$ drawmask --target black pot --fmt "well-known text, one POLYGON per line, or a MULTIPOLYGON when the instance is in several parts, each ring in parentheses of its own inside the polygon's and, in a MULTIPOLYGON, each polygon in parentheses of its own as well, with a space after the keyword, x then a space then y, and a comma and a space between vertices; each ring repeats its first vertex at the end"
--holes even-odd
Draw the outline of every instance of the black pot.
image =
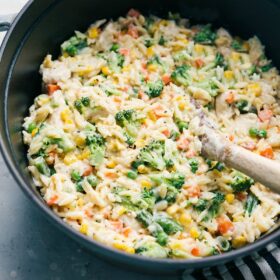
POLYGON ((27 170, 26 151, 22 141, 21 128, 23 117, 27 115, 28 108, 33 102, 34 97, 40 93, 41 87, 41 80, 38 70, 40 64, 47 53, 58 55, 60 43, 70 37, 74 30, 85 30, 89 24, 100 18, 115 18, 126 13, 131 7, 138 9, 145 14, 153 13, 162 16, 166 15, 169 10, 180 13, 196 22, 206 23, 210 22, 217 26, 222 26, 227 28, 233 33, 245 38, 256 34, 267 47, 267 56, 273 59, 275 65, 280 67, 280 53, 278 49, 280 38, 278 29, 280 25, 280 2, 276 0, 187 0, 136 0, 132 1, 124 0, 38 0, 29 2, 16 18, 5 39, 0 52, 0 88, 1 100, 0 115, 1 149, 6 162, 12 174, 24 192, 53 223, 67 234, 101 257, 113 262, 135 269, 160 273, 177 272, 182 270, 206 267, 224 263, 251 253, 278 239, 280 235, 280 228, 255 242, 242 248, 221 255, 195 260, 150 259, 134 255, 129 255, 105 246, 86 237, 73 229, 59 218, 44 202, 37 191, 27 170))

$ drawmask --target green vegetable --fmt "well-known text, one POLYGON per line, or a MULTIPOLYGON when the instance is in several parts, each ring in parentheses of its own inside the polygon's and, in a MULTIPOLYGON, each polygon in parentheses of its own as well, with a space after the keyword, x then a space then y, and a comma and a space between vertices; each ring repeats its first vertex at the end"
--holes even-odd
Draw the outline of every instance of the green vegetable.
POLYGON ((223 236, 219 236, 216 238, 218 245, 219 249, 224 252, 229 251, 231 248, 230 242, 224 237, 223 236))
POLYGON ((80 192, 81 193, 85 193, 85 192, 83 188, 83 182, 81 181, 79 182, 77 182, 76 185, 76 191, 80 192))
POLYGON ((181 225, 180 225, 175 221, 171 218, 164 215, 158 215, 156 216, 155 217, 155 222, 157 223, 163 228, 164 232, 168 234, 168 235, 177 233, 178 231, 182 231, 183 229, 181 225))
POLYGON ((153 64, 154 65, 158 65, 162 66, 162 63, 159 57, 159 56, 156 55, 154 56, 150 59, 148 60, 147 65, 153 64))
POLYGON ((71 173, 71 178, 75 181, 81 181, 82 179, 81 175, 76 171, 74 169, 71 173))
POLYGON ((225 165, 223 163, 219 162, 217 162, 213 167, 212 164, 208 167, 211 167, 207 170, 210 171, 217 170, 221 172, 223 169, 224 171, 225 165))
POLYGON ((176 200, 177 196, 179 193, 178 189, 173 186, 167 186, 167 191, 166 195, 164 199, 165 200, 169 203, 167 204, 173 204, 176 200))
POLYGON ((263 130, 260 130, 256 128, 250 128, 249 131, 249 135, 252 137, 266 138, 267 136, 267 131, 262 129, 263 130))
POLYGON ((249 105, 248 101, 244 99, 241 99, 235 103, 236 108, 237 107, 241 114, 248 113, 249 111, 249 105))
POLYGON ((159 258, 166 258, 168 255, 168 251, 157 243, 152 241, 147 241, 135 250, 136 254, 137 254, 148 257, 159 258))
POLYGON ((68 54, 70 56, 74 56, 78 54, 80 50, 81 50, 86 47, 87 47, 87 43, 86 36, 82 34, 80 34, 70 38, 69 40, 64 42, 61 46, 62 52, 64 52, 68 54))
POLYGON ((146 93, 150 98, 154 98, 160 96, 161 92, 163 91, 164 85, 162 81, 160 80, 158 80, 154 82, 148 82, 147 85, 146 93))
POLYGON ((49 167, 43 157, 36 157, 38 158, 34 159, 34 165, 38 170, 40 173, 48 177, 52 176, 51 175, 51 171, 49 167))
POLYGON ((137 158, 138 162, 140 161, 141 162, 148 166, 158 170, 162 170, 165 168, 166 164, 164 159, 164 155, 165 149, 164 141, 156 140, 151 142, 143 148, 141 149, 139 154, 137 158))
POLYGON ((35 123, 31 122, 28 126, 27 131, 28 133, 32 133, 33 130, 37 127, 35 123))
POLYGON ((252 213, 256 207, 259 203, 259 200, 254 194, 250 193, 247 198, 245 205, 245 213, 247 213, 250 217, 252 213))
POLYGON ((110 69, 114 72, 115 72, 119 73, 123 66, 125 61, 125 57, 121 54, 120 53, 112 52, 110 56, 110 59, 106 60, 108 61, 108 65, 110 69))
POLYGON ((88 107, 90 105, 90 101, 89 97, 82 97, 81 99, 81 103, 86 107, 88 107))
POLYGON ((185 180, 185 176, 181 173, 172 173, 170 174, 164 178, 165 182, 170 185, 176 188, 176 189, 180 189, 184 184, 185 180))
POLYGON ((176 118, 175 122, 178 128, 181 133, 185 130, 183 129, 188 129, 189 124, 185 121, 177 119, 176 118))
POLYGON ((103 161, 105 153, 105 139, 98 133, 92 131, 86 138, 86 145, 89 146, 90 152, 91 153, 90 158, 90 164, 94 166, 99 166, 103 161))
POLYGON ((115 43, 113 43, 110 49, 110 51, 118 52, 119 48, 120 48, 119 44, 115 43))
POLYGON ((150 39, 145 40, 145 43, 144 43, 147 48, 151 47, 153 45, 153 41, 150 39))
POLYGON ((221 193, 217 192, 214 198, 212 199, 208 208, 208 212, 206 216, 205 216, 203 220, 206 221, 207 221, 216 217, 219 211, 220 207, 220 206, 225 200, 225 195, 221 193))
POLYGON ((235 50, 239 52, 246 52, 246 49, 243 47, 242 42, 241 42, 237 40, 233 40, 232 45, 231 43, 231 47, 235 50))
POLYGON ((215 67, 219 66, 222 67, 226 67, 226 65, 224 57, 221 53, 217 53, 215 57, 215 61, 214 64, 215 62, 215 67))
POLYGON ((134 180, 135 179, 137 178, 137 173, 135 171, 131 170, 127 172, 127 177, 134 180))
POLYGON ((74 107, 78 110, 81 115, 83 111, 83 105, 81 101, 80 100, 76 100, 74 103, 74 107))
POLYGON ((149 190, 145 188, 142 192, 141 195, 142 199, 147 203, 149 209, 152 209, 153 208, 155 204, 156 198, 152 190, 149 190))
POLYGON ((177 66, 173 72, 172 71, 171 77, 172 81, 177 84, 179 85, 188 86, 190 82, 190 77, 188 73, 188 70, 191 68, 187 65, 183 65, 181 66, 177 66))
POLYGON ((98 183, 98 181, 97 177, 93 175, 90 175, 87 177, 86 178, 88 182, 92 187, 96 187, 98 183))
POLYGON ((203 199, 198 199, 197 203, 192 207, 197 211, 201 212, 205 210, 207 208, 208 202, 207 200, 203 199))
POLYGON ((169 138, 175 141, 179 138, 180 134, 178 131, 174 130, 172 130, 170 134, 170 137, 169 138))
POLYGON ((203 27, 202 27, 200 31, 199 32, 195 34, 194 39, 195 43, 208 44, 212 45, 216 39, 217 36, 215 32, 211 31, 211 25, 207 25, 203 27))
POLYGON ((237 174, 234 178, 233 183, 232 181, 231 186, 234 192, 240 192, 248 190, 254 183, 254 180, 246 176, 241 174, 237 174))
POLYGON ((272 67, 273 69, 273 65, 270 63, 261 67, 260 68, 262 72, 268 72, 272 67))
POLYGON ((197 169, 198 171, 199 164, 197 160, 198 159, 193 158, 191 159, 189 159, 189 163, 192 173, 196 173, 197 169))
POLYGON ((248 75, 250 76, 258 72, 257 70, 258 70, 256 66, 257 65, 254 65, 250 67, 248 71, 248 75))
POLYGON ((161 34, 160 40, 159 38, 158 44, 162 46, 165 45, 166 41, 162 35, 161 34))

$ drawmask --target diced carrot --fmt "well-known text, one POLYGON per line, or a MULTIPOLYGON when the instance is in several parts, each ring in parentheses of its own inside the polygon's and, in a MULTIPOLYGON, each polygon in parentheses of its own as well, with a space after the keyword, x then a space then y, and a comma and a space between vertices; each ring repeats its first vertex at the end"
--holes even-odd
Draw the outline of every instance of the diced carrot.
POLYGON ((269 109, 264 109, 260 111, 259 111, 258 115, 259 119, 263 122, 266 121, 270 121, 271 117, 273 116, 273 112, 269 109))
POLYGON ((201 59, 199 58, 195 60, 195 65, 197 68, 201 68, 204 64, 204 61, 201 59))
POLYGON ((119 51, 119 53, 125 56, 128 56, 129 54, 129 49, 125 48, 120 48, 119 51))
POLYGON ((146 70, 147 68, 147 63, 146 62, 142 62, 141 67, 142 65, 143 70, 146 70))
POLYGON ((226 99, 225 99, 228 104, 232 104, 234 102, 235 98, 234 97, 234 93, 231 91, 226 94, 226 99))
POLYGON ((185 155, 187 158, 191 158, 195 156, 196 156, 196 152, 193 150, 191 149, 187 151, 185 155))
POLYGON ((253 141, 249 141, 249 142, 242 143, 241 146, 248 150, 252 151, 255 150, 256 146, 256 145, 253 141))
POLYGON ((171 78, 169 74, 165 74, 162 76, 162 80, 165 85, 169 84, 171 82, 171 78))
POLYGON ((121 103, 122 100, 121 99, 119 96, 114 96, 113 98, 114 102, 119 103, 121 103))
POLYGON ((160 132, 165 135, 167 137, 171 136, 170 135, 170 131, 168 129, 164 129, 164 130, 160 132))
POLYGON ((132 37, 135 39, 137 39, 139 37, 138 30, 134 25, 129 25, 127 33, 132 37))
POLYGON ((230 134, 232 135, 229 135, 229 139, 231 142, 234 141, 234 135, 230 134))
POLYGON ((196 257, 200 256, 200 251, 198 247, 195 247, 191 250, 191 254, 194 256, 198 256, 196 257))
POLYGON ((130 236, 129 235, 132 231, 133 230, 129 227, 127 227, 123 229, 123 235, 126 237, 130 236))
POLYGON ((189 140, 187 138, 186 139, 184 135, 181 135, 177 142, 177 147, 181 150, 187 151, 186 150, 188 149, 189 145, 189 140))
POLYGON ((118 175, 116 173, 108 171, 109 172, 105 172, 105 175, 107 178, 114 179, 118 178, 118 175))
POLYGON ((140 16, 140 12, 138 10, 134 9, 131 9, 129 10, 127 15, 131 17, 139 17, 140 16))
POLYGON ((60 87, 58 85, 54 84, 48 84, 47 87, 48 95, 50 95, 50 96, 56 91, 60 89, 60 87))
POLYGON ((272 159, 274 158, 274 154, 273 150, 271 146, 267 146, 267 147, 260 151, 260 155, 268 158, 272 159))
POLYGON ((169 115, 168 114, 166 110, 162 105, 158 104, 158 105, 154 107, 152 111, 154 112, 157 118, 165 117, 169 115))
POLYGON ((123 228, 123 223, 120 221, 110 221, 111 225, 117 230, 122 230, 123 228))
POLYGON ((89 164, 87 168, 82 175, 83 176, 88 176, 93 172, 94 168, 90 165, 89 164))
POLYGON ((199 197, 200 195, 200 188, 197 184, 196 186, 189 186, 187 189, 189 198, 190 197, 199 197))
POLYGON ((140 99, 142 99, 144 101, 148 101, 149 99, 148 95, 143 92, 144 91, 139 91, 138 95, 140 99))
POLYGON ((57 199, 58 199, 58 195, 54 195, 49 199, 51 200, 47 201, 47 204, 50 206, 56 203, 57 199))
POLYGON ((93 216, 93 214, 87 209, 85 210, 84 211, 85 215, 90 218, 94 217, 93 216))
POLYGON ((227 218, 223 217, 218 217, 220 218, 217 218, 218 227, 218 231, 222 234, 226 234, 228 231, 232 231, 234 227, 233 223, 227 218))

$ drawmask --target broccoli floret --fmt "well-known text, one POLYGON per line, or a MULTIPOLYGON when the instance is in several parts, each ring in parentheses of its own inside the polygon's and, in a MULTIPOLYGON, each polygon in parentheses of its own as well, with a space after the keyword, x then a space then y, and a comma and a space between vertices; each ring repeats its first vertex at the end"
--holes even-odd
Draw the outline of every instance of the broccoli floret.
POLYGON ((204 199, 199 199, 195 205, 193 207, 194 209, 200 212, 204 211, 207 207, 208 203, 208 201, 204 199))
POLYGON ((196 43, 207 44, 213 44, 217 37, 216 33, 211 30, 211 25, 205 25, 199 32, 195 34, 194 39, 194 40, 196 43))
POLYGON ((40 173, 46 176, 50 177, 51 175, 51 171, 49 167, 43 157, 37 157, 34 161, 34 165, 40 173))
POLYGON ((168 251, 157 243, 152 241, 147 241, 135 250, 136 254, 137 254, 148 257, 159 258, 166 258, 168 255, 168 251))
POLYGON ((140 120, 137 116, 137 114, 135 110, 124 110, 119 112, 118 112, 115 117, 116 123, 123 128, 124 128, 125 131, 126 141, 129 145, 133 145, 135 141, 135 137, 137 136, 138 130, 140 124, 140 120))
POLYGON ((138 157, 137 156, 138 161, 142 162, 146 165, 153 168, 158 170, 162 170, 165 168, 166 164, 164 158, 165 146, 164 141, 156 140, 150 143, 140 150, 138 157))
POLYGON ((164 148, 165 148, 164 154, 164 158, 165 162, 167 168, 174 166, 175 163, 178 162, 180 156, 178 151, 177 146, 175 142, 169 139, 168 138, 165 142, 164 148))
POLYGON ((156 198, 152 190, 148 190, 145 188, 142 192, 142 194, 141 195, 143 200, 148 204, 148 208, 152 209, 155 203, 156 199, 156 198))
POLYGON ((250 193, 247 198, 245 205, 245 213, 247 213, 250 217, 252 213, 256 207, 259 203, 259 200, 254 194, 250 193))
POLYGON ((161 34, 160 40, 159 38, 158 44, 162 46, 165 45, 166 41, 162 35, 161 34))
POLYGON ((265 65, 261 67, 260 66, 260 70, 263 72, 268 72, 272 67, 273 69, 273 67, 272 63, 270 63, 265 65))
POLYGON ((193 158, 189 160, 189 163, 191 170, 192 173, 196 173, 196 172, 198 169, 199 164, 197 160, 198 159, 193 158))
POLYGON ((219 162, 218 162, 212 166, 212 162, 210 161, 209 167, 208 171, 210 171, 217 170, 221 172, 223 169, 224 171, 225 165, 223 163, 219 162))
POLYGON ((236 108, 237 107, 241 114, 248 113, 249 109, 249 108, 248 104, 249 105, 248 101, 244 99, 241 99, 235 103, 236 108))
POLYGON ((108 61, 108 65, 110 69, 114 72, 120 72, 123 66, 125 61, 125 57, 121 54, 116 52, 111 52, 110 55, 110 59, 108 61))
POLYGON ((86 36, 82 35, 84 34, 80 34, 70 38, 69 40, 64 42, 61 46, 62 52, 66 53, 70 56, 74 56, 78 54, 80 50, 86 47, 87 47, 87 43, 86 36))
POLYGON ((171 173, 169 176, 165 177, 165 181, 170 185, 176 188, 176 189, 180 189, 184 184, 185 180, 185 176, 183 174, 179 173, 171 173))
POLYGON ((117 52, 118 52, 119 48, 120 48, 119 44, 115 43, 113 43, 110 49, 110 51, 117 52))
POLYGON ((160 96, 161 92, 163 91, 164 85, 162 81, 160 80, 158 80, 154 82, 148 82, 147 85, 146 93, 150 98, 154 98, 160 96))
POLYGON ((246 50, 243 45, 241 41, 237 40, 233 40, 233 43, 232 41, 231 47, 235 50, 239 52, 246 52, 246 50))
POLYGON ((222 67, 226 67, 226 65, 224 57, 221 53, 217 53, 215 59, 215 67, 219 66, 222 67))
POLYGON ((162 65, 162 63, 159 57, 159 56, 156 55, 152 57, 147 63, 147 65, 153 64, 154 65, 162 65))
POLYGON ((220 207, 220 206, 225 200, 225 195, 221 193, 216 193, 215 197, 214 197, 210 203, 210 205, 208 209, 208 214, 205 216, 203 220, 206 221, 210 220, 208 219, 213 219, 218 214, 220 207))
POLYGON ((94 166, 100 166, 100 165, 103 161, 105 154, 105 140, 99 133, 93 132, 91 131, 87 137, 86 138, 86 145, 89 146, 90 152, 91 153, 90 158, 90 164, 94 166))
POLYGON ((169 203, 167 204, 173 204, 176 200, 176 198, 179 193, 178 189, 177 189, 173 186, 167 186, 167 191, 166 195, 164 199, 165 200, 169 203))
POLYGON ((159 215, 155 216, 155 222, 157 223, 163 228, 164 232, 168 234, 168 235, 177 233, 178 231, 182 231, 182 226, 180 225, 175 221, 171 218, 164 215, 159 215))
POLYGON ((240 192, 248 190, 254 183, 254 180, 246 176, 241 174, 237 174, 234 178, 233 183, 232 181, 231 186, 234 192, 240 192))
POLYGON ((171 77, 172 81, 179 85, 188 86, 190 81, 190 77, 188 73, 188 71, 190 67, 187 65, 183 65, 181 66, 177 66, 173 72, 172 71, 171 77))

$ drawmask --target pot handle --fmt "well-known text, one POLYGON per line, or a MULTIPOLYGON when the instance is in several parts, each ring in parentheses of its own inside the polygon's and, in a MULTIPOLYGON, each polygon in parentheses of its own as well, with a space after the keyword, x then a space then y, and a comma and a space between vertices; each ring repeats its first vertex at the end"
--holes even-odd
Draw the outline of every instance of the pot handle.
POLYGON ((6 31, 10 28, 11 24, 14 19, 16 15, 17 14, 10 14, 6 15, 0 15, 0 32, 2 32, 6 31))

